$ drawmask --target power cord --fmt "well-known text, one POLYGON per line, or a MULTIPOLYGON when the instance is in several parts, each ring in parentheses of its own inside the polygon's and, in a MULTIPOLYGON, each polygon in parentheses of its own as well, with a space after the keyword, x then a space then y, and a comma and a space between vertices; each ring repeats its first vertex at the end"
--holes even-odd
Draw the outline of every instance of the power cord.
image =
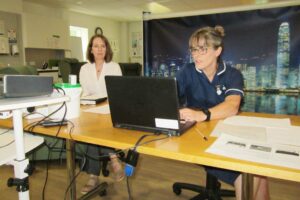
POLYGON ((128 150, 127 156, 125 161, 126 163, 125 167, 126 181, 128 195, 128 199, 131 200, 133 199, 132 196, 129 181, 129 177, 131 177, 134 173, 135 168, 137 164, 139 156, 139 154, 136 149, 140 146, 152 142, 168 138, 170 137, 169 135, 165 137, 161 138, 158 138, 141 143, 143 139, 149 136, 161 135, 159 134, 154 134, 148 135, 150 134, 145 134, 140 137, 136 143, 133 148, 128 150))
MULTIPOLYGON (((15 142, 14 138, 12 141, 7 143, 7 144, 0 146, 0 150, 2 148, 4 148, 10 145, 15 142)), ((4 135, 4 134, 9 132, 11 129, 6 129, 8 130, 4 130, 1 134, 0 132, 0 135, 4 135)))

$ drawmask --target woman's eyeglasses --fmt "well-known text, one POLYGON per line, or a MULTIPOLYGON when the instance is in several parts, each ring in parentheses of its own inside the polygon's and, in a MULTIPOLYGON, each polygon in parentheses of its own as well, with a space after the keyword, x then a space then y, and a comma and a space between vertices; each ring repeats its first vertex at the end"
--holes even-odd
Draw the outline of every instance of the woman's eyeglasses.
POLYGON ((206 46, 199 46, 195 47, 190 47, 189 49, 192 55, 193 54, 198 54, 203 55, 207 53, 208 47, 206 46))

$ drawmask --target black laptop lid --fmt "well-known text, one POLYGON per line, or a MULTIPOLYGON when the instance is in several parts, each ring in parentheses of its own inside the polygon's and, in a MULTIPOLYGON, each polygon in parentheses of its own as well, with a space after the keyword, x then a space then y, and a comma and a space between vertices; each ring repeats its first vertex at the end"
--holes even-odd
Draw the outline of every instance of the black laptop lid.
POLYGON ((106 76, 105 78, 110 109, 113 125, 116 127, 123 127, 121 125, 127 125, 157 128, 176 129, 175 130, 179 129, 179 118, 177 90, 177 86, 175 78, 133 77, 135 76, 106 76))

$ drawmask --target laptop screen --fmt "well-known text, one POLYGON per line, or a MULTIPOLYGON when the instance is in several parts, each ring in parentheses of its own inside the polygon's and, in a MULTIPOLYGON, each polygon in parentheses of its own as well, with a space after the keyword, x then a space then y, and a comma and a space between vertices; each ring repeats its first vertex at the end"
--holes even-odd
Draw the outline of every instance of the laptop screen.
POLYGON ((176 130, 179 129, 179 107, 177 93, 177 86, 175 78, 140 77, 132 76, 106 76, 105 78, 111 115, 113 126, 118 127, 127 126, 153 128, 153 130, 158 129, 172 129, 176 130))

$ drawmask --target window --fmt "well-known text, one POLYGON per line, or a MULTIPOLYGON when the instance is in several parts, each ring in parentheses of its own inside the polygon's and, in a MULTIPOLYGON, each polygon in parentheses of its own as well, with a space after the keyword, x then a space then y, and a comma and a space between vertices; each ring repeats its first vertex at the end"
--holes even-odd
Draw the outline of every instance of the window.
POLYGON ((86 53, 88 42, 88 29, 83 27, 71 26, 70 27, 70 36, 79 37, 80 37, 82 42, 82 46, 83 60, 86 61, 86 53))

